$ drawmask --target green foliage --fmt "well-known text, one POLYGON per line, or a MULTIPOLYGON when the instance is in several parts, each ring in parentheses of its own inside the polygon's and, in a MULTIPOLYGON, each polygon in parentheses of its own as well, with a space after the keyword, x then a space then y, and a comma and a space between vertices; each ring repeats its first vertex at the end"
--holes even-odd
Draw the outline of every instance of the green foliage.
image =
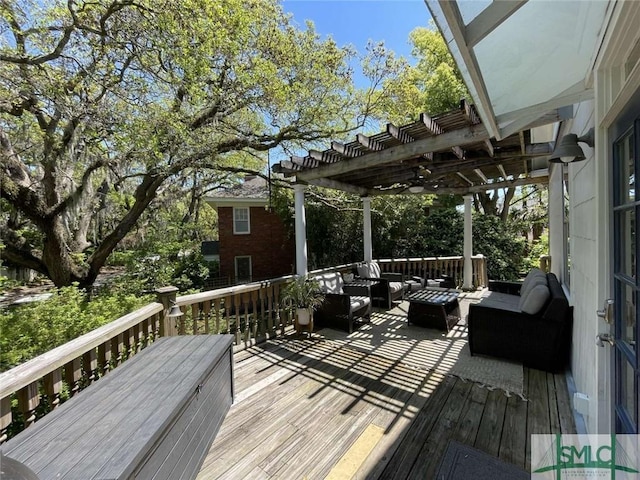
MULTIPOLYGON (((310 22, 302 30, 295 25, 278 0, 159 0, 79 2, 6 1, 0 3, 0 29, 4 35, 0 47, 0 135, 4 152, 2 195, 15 217, 1 230, 11 248, 1 255, 23 266, 30 263, 60 286, 76 281, 89 286, 113 249, 131 247, 120 242, 136 242, 148 235, 146 228, 158 218, 146 213, 159 202, 203 195, 210 184, 224 183, 227 175, 262 169, 262 153, 277 146, 287 149, 351 132, 365 124, 376 105, 369 92, 355 92, 350 65, 356 54, 351 47, 340 48, 332 38, 322 39, 310 22)), ((367 59, 367 74, 378 79, 394 70, 384 49, 373 49, 367 59)), ((182 228, 189 223, 173 216, 173 228, 182 228)), ((186 217, 197 215, 187 200, 186 217)))
MULTIPOLYGON (((310 269, 321 268, 356 261, 362 258, 362 209, 360 200, 343 192, 315 187, 309 187, 305 199, 305 212, 307 228, 308 264, 310 269)), ((290 232, 294 236, 294 199, 292 189, 280 188, 273 188, 272 193, 272 204, 276 212, 280 216, 290 232)))
POLYGON ((372 227, 374 232, 373 246, 376 257, 406 257, 455 255, 461 253, 462 232, 461 217, 455 209, 431 209, 432 197, 411 195, 377 199, 373 202, 372 227))
POLYGON ((534 240, 530 246, 528 254, 523 260, 523 267, 524 271, 528 271, 532 268, 536 267, 540 268, 540 257, 545 255, 549 255, 549 241, 548 232, 545 231, 537 240, 534 240))
POLYGON ((510 221, 504 222, 495 216, 491 215, 474 214, 473 221, 473 250, 475 254, 482 254, 486 257, 488 274, 490 279, 501 280, 515 280, 519 278, 521 271, 525 268, 523 261, 525 253, 526 241, 522 236, 518 224, 510 221))
POLYGON ((152 297, 128 293, 121 290, 109 291, 94 297, 90 301, 85 293, 75 285, 54 290, 52 297, 46 300, 0 310, 0 349, 2 356, 0 363, 0 370, 4 371, 25 361, 50 350, 118 318, 152 301, 152 297))
POLYGON ((285 306, 291 303, 295 308, 315 309, 323 303, 325 296, 321 289, 320 285, 317 281, 307 277, 298 277, 288 284, 283 290, 281 300, 285 306))
POLYGON ((151 292, 160 287, 170 285, 175 286, 184 292, 203 288, 210 275, 209 266, 200 252, 199 247, 187 242, 154 242, 148 244, 143 248, 128 252, 126 265, 126 281, 134 288, 144 291, 151 292))
POLYGON ((410 41, 413 45, 412 54, 417 61, 415 66, 405 68, 398 76, 388 80, 385 85, 385 98, 383 102, 386 120, 401 124, 415 119, 423 112, 435 115, 457 108, 461 99, 470 97, 453 59, 450 54, 442 36, 432 24, 430 28, 418 27, 410 33, 410 41))
POLYGON ((309 196, 309 201, 305 204, 306 210, 309 268, 314 269, 351 262, 362 257, 363 248, 362 243, 362 213, 360 200, 352 198, 340 192, 332 191, 324 191, 325 198, 309 196))

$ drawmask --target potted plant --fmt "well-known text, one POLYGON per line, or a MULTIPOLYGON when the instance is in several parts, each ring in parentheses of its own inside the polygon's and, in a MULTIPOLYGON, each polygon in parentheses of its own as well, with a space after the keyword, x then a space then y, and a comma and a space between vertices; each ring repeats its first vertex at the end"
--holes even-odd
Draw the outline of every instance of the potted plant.
POLYGON ((318 282, 310 278, 304 276, 300 276, 287 285, 283 291, 282 301, 286 306, 291 305, 292 308, 296 308, 296 330, 298 326, 307 326, 310 332, 313 327, 313 312, 324 300, 325 296, 318 282))

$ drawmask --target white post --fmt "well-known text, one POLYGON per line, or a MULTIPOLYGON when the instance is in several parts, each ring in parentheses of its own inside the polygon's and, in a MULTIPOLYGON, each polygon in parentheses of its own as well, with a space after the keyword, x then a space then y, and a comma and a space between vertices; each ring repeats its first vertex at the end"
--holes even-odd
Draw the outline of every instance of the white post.
POLYGON ((298 275, 306 276, 307 272, 307 255, 306 232, 306 223, 304 203, 304 196, 306 188, 304 185, 294 184, 295 212, 295 233, 296 255, 296 271, 298 275))
POLYGON ((463 197, 464 199, 464 263, 463 286, 463 290, 473 290, 473 280, 472 251, 472 211, 471 206, 472 198, 472 194, 468 194, 463 197))
POLYGON ((364 255, 364 261, 368 263, 372 262, 372 240, 371 217, 371 201, 370 197, 362 197, 363 207, 363 233, 364 255))

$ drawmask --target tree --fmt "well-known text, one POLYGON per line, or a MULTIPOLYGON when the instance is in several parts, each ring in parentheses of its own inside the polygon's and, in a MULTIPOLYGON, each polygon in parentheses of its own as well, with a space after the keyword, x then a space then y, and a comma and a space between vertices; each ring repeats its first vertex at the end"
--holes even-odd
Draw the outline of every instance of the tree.
POLYGON ((332 39, 320 40, 311 23, 303 32, 293 27, 276 0, 151 0, 63 1, 11 0, 0 2, 0 160, 3 221, 1 225, 2 259, 33 269, 49 277, 58 286, 79 282, 81 286, 91 285, 113 249, 128 235, 155 199, 173 183, 185 181, 185 187, 203 188, 192 175, 209 169, 219 172, 260 171, 260 153, 274 147, 334 137, 364 124, 372 104, 370 96, 354 95, 349 64, 353 51, 338 47, 332 39))
POLYGON ((384 82, 386 87, 384 106, 384 111, 390 121, 401 124, 415 120, 423 112, 432 115, 439 114, 457 108, 461 99, 469 97, 466 87, 442 36, 438 30, 432 24, 432 28, 419 27, 410 32, 409 39, 413 45, 412 55, 416 61, 415 66, 407 66, 398 76, 384 82))
MULTIPOLYGON (((408 66, 398 75, 386 81, 383 103, 387 120, 400 124, 407 123, 416 119, 422 112, 434 116, 458 108, 461 99, 469 99, 470 97, 460 73, 440 32, 432 24, 431 28, 419 27, 410 32, 409 40, 413 44, 412 55, 416 61, 415 66, 408 66)), ((506 222, 509 212, 509 206, 515 192, 515 188, 502 189, 502 195, 481 192, 474 194, 476 211, 481 211, 487 215, 494 215, 506 222), (505 202, 498 202, 499 198, 505 198, 505 202)))

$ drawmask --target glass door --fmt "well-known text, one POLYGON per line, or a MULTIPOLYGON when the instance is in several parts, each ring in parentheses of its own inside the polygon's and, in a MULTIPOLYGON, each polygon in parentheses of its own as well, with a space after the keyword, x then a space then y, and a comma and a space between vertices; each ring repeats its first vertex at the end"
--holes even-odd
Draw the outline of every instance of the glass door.
POLYGON ((640 166, 638 147, 640 143, 640 117, 626 123, 626 129, 615 140, 613 146, 614 167, 613 172, 613 253, 614 332, 615 344, 612 350, 614 366, 614 414, 616 433, 638 434, 639 363, 638 336, 640 281, 638 262, 639 244, 636 233, 640 218, 640 196, 636 195, 635 176, 640 166))

